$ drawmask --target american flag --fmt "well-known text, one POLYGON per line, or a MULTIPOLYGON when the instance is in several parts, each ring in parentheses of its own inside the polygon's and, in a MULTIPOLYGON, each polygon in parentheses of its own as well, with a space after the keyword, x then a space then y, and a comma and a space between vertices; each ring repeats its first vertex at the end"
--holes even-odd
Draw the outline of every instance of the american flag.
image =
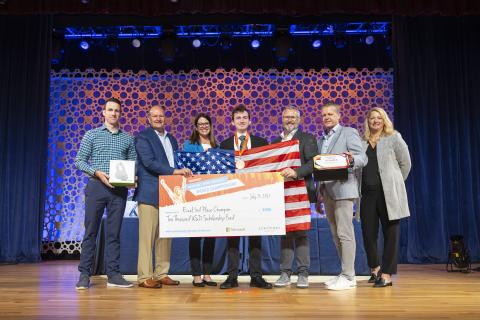
MULTIPOLYGON (((246 166, 242 169, 237 169, 235 173, 266 172, 278 172, 289 167, 294 169, 302 165, 301 164, 298 139, 278 143, 246 150, 240 155, 236 151, 235 161, 243 160, 246 166)), ((311 209, 305 182, 302 178, 301 180, 284 181, 286 228, 287 232, 303 230, 309 230, 311 221, 311 209)))
POLYGON ((191 169, 193 174, 218 174, 235 173, 235 160, 233 151, 218 149, 210 149, 205 152, 198 152, 176 151, 175 158, 177 168, 187 168, 191 169))

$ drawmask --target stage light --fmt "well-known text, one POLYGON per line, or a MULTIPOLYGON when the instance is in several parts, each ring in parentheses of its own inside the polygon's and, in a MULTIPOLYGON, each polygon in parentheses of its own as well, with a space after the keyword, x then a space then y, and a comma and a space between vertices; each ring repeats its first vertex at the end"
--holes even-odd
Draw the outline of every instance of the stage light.
POLYGON ((285 63, 288 59, 289 55, 292 50, 291 45, 292 40, 290 34, 287 34, 289 33, 285 31, 281 31, 275 36, 274 46, 273 50, 274 50, 277 60, 281 63, 285 63))
POLYGON ((139 48, 141 45, 141 41, 139 39, 135 38, 136 39, 133 39, 131 43, 134 48, 139 48))
POLYGON ((222 50, 226 50, 225 51, 231 48, 232 44, 232 39, 230 37, 222 35, 220 38, 219 45, 222 49, 222 50))
POLYGON ((176 40, 175 33, 167 33, 169 34, 164 34, 164 35, 160 40, 160 50, 162 57, 163 61, 167 63, 170 63, 174 61, 177 50, 176 45, 176 40))
POLYGON ((344 36, 339 35, 335 37, 334 41, 334 45, 337 49, 341 49, 346 47, 347 43, 347 42, 344 36))
POLYGON ((80 48, 84 50, 88 50, 89 48, 89 43, 86 41, 84 40, 80 42, 80 48))
POLYGON ((322 45, 322 41, 319 39, 317 39, 312 42, 312 47, 315 49, 317 49, 321 47, 322 45))
POLYGON ((118 40, 117 38, 113 36, 109 36, 107 39, 106 44, 107 49, 111 52, 116 52, 119 46, 118 44, 118 40))
POLYGON ((59 32, 54 32, 52 36, 51 58, 52 65, 53 64, 59 64, 63 58, 65 42, 64 34, 63 34, 59 32))
POLYGON ((81 0, 81 3, 83 4, 87 4, 91 1, 87 0, 81 0))
POLYGON ((254 49, 256 49, 260 47, 260 41, 256 39, 255 39, 251 41, 251 47, 254 49))
POLYGON ((467 272, 467 273, 471 271, 471 261, 469 253, 464 241, 464 237, 461 235, 452 235, 450 238, 450 246, 448 255, 446 268, 448 272, 457 271, 463 272, 467 272))
POLYGON ((369 45, 373 44, 375 40, 373 36, 371 35, 370 35, 365 38, 365 42, 368 46, 369 45))
POLYGON ((202 44, 202 42, 198 39, 194 39, 192 42, 193 47, 195 48, 199 48, 202 44))

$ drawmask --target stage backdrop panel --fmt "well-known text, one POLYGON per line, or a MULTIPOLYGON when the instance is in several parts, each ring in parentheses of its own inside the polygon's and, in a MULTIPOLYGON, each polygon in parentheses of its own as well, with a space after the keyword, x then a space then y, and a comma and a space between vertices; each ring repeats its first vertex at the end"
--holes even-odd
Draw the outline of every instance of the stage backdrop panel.
POLYGON ((102 107, 107 98, 116 97, 123 101, 122 128, 133 135, 148 126, 147 117, 148 107, 154 104, 164 105, 167 110, 167 131, 173 134, 181 145, 191 135, 193 119, 198 112, 207 112, 212 116, 216 137, 220 141, 231 135, 233 128, 230 117, 230 111, 235 105, 243 103, 250 109, 252 122, 251 131, 270 140, 281 132, 281 109, 288 105, 296 106, 303 115, 302 129, 318 137, 322 131, 319 107, 329 101, 342 105, 342 124, 358 128, 361 133, 366 110, 376 106, 385 108, 393 119, 393 71, 380 69, 316 70, 227 70, 219 69, 173 73, 149 73, 145 72, 93 70, 52 72, 49 123, 48 167, 43 237, 44 244, 43 251, 64 252, 72 253, 79 249, 84 232, 84 189, 88 178, 74 167, 74 160, 81 140, 86 131, 102 125, 102 107))

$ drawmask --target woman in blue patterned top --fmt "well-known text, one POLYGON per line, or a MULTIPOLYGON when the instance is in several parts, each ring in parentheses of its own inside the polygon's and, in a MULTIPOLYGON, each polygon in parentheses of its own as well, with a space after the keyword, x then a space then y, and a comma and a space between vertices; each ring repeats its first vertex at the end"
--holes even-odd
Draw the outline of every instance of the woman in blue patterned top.
MULTIPOLYGON (((215 243, 215 238, 205 238, 198 237, 189 239, 189 251, 193 280, 193 287, 217 286, 216 282, 212 281, 210 274, 212 266, 215 243), (201 244, 203 238, 203 249, 201 244)), ((217 148, 217 143, 213 131, 211 117, 205 113, 199 113, 194 120, 194 128, 190 140, 184 142, 183 149, 184 151, 195 152, 201 152, 206 151, 211 148, 217 148)))

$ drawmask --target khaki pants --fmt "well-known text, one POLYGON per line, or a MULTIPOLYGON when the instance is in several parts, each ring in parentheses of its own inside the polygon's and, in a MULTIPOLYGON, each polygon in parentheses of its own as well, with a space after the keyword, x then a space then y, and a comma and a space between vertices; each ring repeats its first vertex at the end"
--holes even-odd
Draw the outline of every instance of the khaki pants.
POLYGON ((141 203, 138 206, 139 228, 139 239, 138 262, 137 270, 138 268, 138 283, 143 283, 147 278, 161 279, 167 276, 170 266, 171 244, 171 238, 159 238, 159 211, 158 207, 141 203), (153 266, 152 247, 155 254, 155 269, 153 266))
POLYGON ((333 239, 339 256, 341 260, 341 267, 342 269, 341 274, 351 277, 355 277, 355 270, 354 266, 356 249, 356 245, 354 228, 352 220, 353 220, 353 199, 335 200, 331 199, 328 195, 324 196, 324 201, 327 219, 329 223, 333 239))

